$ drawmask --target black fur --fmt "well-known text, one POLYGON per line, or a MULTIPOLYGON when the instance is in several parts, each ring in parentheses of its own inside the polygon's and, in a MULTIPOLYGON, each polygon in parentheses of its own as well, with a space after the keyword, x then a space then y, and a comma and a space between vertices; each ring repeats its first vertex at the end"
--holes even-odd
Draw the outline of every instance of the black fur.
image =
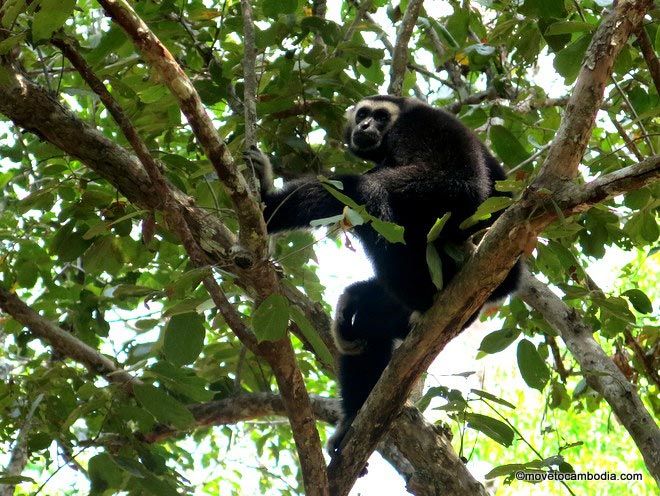
MULTIPOLYGON (((447 212, 452 214, 434 244, 441 259, 445 285, 457 273, 460 264, 444 250, 448 244, 461 245, 472 233, 490 223, 485 222, 466 230, 459 229, 459 224, 471 215, 488 196, 495 194, 494 182, 505 178, 505 171, 473 133, 452 115, 414 99, 375 95, 357 104, 358 112, 352 111, 346 130, 346 141, 353 154, 377 164, 364 175, 341 175, 331 178, 343 182, 343 193, 365 207, 370 214, 405 227, 405 244, 387 242, 368 224, 357 226, 355 230, 374 266, 375 279, 349 286, 338 305, 335 335, 346 345, 340 361, 339 377, 345 420, 337 431, 331 449, 337 449, 348 427, 390 359, 395 338, 405 338, 410 328, 409 319, 413 311, 425 312, 432 305, 436 291, 426 263, 426 236, 435 221, 447 212), (383 119, 383 113, 370 112, 383 104, 395 113, 384 111, 389 121, 383 119), (367 111, 358 111, 366 103, 367 111)), ((311 220, 342 214, 344 205, 336 199, 315 179, 303 179, 287 183, 280 191, 261 191, 269 232, 308 227, 311 220)), ((515 290, 521 266, 517 265, 493 294, 491 300, 500 299, 515 290)), ((253 161, 261 161, 255 154, 253 161)))

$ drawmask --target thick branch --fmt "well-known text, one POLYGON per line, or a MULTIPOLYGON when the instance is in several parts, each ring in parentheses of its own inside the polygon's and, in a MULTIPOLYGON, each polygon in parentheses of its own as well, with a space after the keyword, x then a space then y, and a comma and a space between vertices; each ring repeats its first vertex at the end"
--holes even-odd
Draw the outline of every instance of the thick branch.
POLYGON ((566 106, 565 114, 542 168, 538 180, 538 186, 550 189, 558 181, 570 180, 576 175, 578 165, 586 149, 597 112, 603 100, 604 89, 611 73, 613 64, 617 54, 626 43, 631 33, 639 29, 643 18, 652 2, 648 0, 622 0, 602 22, 594 35, 587 51, 575 85, 566 106))
POLYGON ((392 54, 392 62, 390 74, 390 83, 387 90, 388 94, 400 96, 402 92, 403 82, 408 62, 409 48, 409 42, 424 0, 410 0, 398 31, 397 37, 392 54))
POLYGON ((267 257, 266 226, 259 206, 250 193, 244 177, 239 173, 227 148, 218 134, 210 117, 203 106, 200 98, 191 81, 165 46, 134 11, 127 2, 120 0, 98 0, 100 4, 111 18, 125 31, 146 61, 155 69, 177 100, 195 135, 215 169, 220 179, 227 188, 234 205, 241 229, 240 236, 241 244, 251 252, 260 260, 267 257))
MULTIPOLYGON (((0 80, 0 111, 18 126, 35 133, 69 155, 78 159, 113 185, 133 204, 151 210, 161 206, 162 201, 155 186, 137 158, 122 147, 78 118, 40 87, 6 66, 2 66, 3 76, 0 80)), ((206 251, 211 253, 215 262, 223 262, 227 251, 236 243, 233 233, 224 226, 218 217, 191 205, 191 199, 181 191, 172 186, 172 193, 178 202, 185 207, 186 218, 197 239, 203 241, 206 251)))
POLYGON ((552 145, 541 176, 525 193, 522 198, 499 218, 484 237, 473 256, 459 273, 439 295, 434 305, 425 315, 420 325, 412 331, 397 351, 353 423, 344 440, 341 455, 332 459, 330 468, 332 495, 343 496, 347 494, 372 451, 401 409, 416 380, 448 342, 461 332, 466 321, 479 310, 493 290, 505 277, 520 255, 533 245, 538 234, 554 217, 550 211, 539 211, 556 185, 552 178, 571 179, 585 150, 596 112, 602 101, 604 88, 614 59, 630 34, 637 29, 646 10, 650 4, 649 0, 621 1, 594 34, 587 56, 558 133, 552 145), (543 184, 549 191, 540 189, 543 184))
POLYGON ((136 379, 120 368, 111 360, 77 338, 39 315, 22 301, 13 293, 0 286, 0 308, 29 329, 32 334, 49 344, 56 350, 65 356, 69 357, 87 367, 92 373, 102 375, 109 381, 123 386, 129 390, 136 379))
POLYGON ((526 273, 519 294, 523 300, 538 311, 560 334, 566 345, 580 366, 582 373, 590 386, 603 396, 633 439, 641 453, 650 472, 660 485, 660 431, 649 413, 644 407, 634 388, 593 338, 593 331, 580 317, 577 311, 569 307, 543 283, 526 273))
MULTIPOLYGON (((415 408, 407 407, 395 421, 392 431, 379 446, 379 450, 390 460, 394 461, 398 470, 406 477, 408 488, 413 494, 420 496, 433 496, 437 494, 446 494, 456 496, 478 496, 486 494, 485 490, 471 475, 453 449, 446 433, 425 421, 422 414, 415 408), (405 459, 392 460, 402 455, 405 459), (397 454, 390 448, 396 447, 397 454)), ((267 416, 286 416, 283 403, 280 396, 269 393, 255 393, 189 406, 196 420, 195 428, 216 425, 232 424, 267 416)), ((335 425, 341 417, 339 400, 312 396, 311 405, 316 419, 335 425)), ((145 437, 148 442, 157 442, 179 433, 167 427, 161 427, 145 437)))

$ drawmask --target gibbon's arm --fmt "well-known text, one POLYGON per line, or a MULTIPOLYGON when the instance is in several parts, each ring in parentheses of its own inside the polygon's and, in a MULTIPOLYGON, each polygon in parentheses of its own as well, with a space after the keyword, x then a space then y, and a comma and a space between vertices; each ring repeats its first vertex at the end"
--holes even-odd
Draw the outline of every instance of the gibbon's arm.
MULTIPOLYGON (((316 179, 300 179, 285 183, 284 187, 279 190, 262 192, 262 200, 265 204, 264 217, 266 221, 268 232, 272 233, 290 229, 307 228, 312 220, 339 215, 343 212, 344 204, 327 191, 325 186, 316 179)), ((344 184, 342 193, 348 196, 359 204, 365 203, 359 192, 358 184, 361 180, 361 176, 351 175, 342 175, 331 178, 344 184)))

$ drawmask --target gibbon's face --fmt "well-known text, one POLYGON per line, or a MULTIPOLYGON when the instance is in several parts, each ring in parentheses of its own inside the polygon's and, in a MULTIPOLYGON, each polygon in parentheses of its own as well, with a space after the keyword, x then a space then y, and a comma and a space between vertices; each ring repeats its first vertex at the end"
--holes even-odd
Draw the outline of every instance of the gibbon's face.
POLYGON ((378 161, 384 150, 380 150, 384 137, 397 119, 401 111, 400 106, 393 102, 385 100, 374 100, 366 99, 361 101, 347 112, 347 125, 345 138, 350 150, 357 156, 365 159, 378 161))

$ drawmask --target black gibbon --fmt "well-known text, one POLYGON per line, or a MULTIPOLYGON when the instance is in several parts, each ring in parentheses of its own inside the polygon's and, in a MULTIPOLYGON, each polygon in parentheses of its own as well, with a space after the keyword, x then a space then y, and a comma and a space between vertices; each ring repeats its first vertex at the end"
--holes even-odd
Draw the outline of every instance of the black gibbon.
MULTIPOLYGON (((446 285, 461 267, 451 254, 451 247, 459 246, 478 230, 492 223, 494 218, 463 230, 458 226, 474 213, 478 206, 495 192, 494 182, 505 178, 504 170, 473 132, 452 115, 415 99, 389 96, 372 96, 362 100, 348 111, 344 138, 349 150, 358 157, 374 163, 375 167, 360 175, 340 175, 330 178, 343 184, 342 192, 367 210, 370 215, 404 226, 404 243, 389 243, 368 224, 357 225, 354 229, 373 265, 375 278, 349 286, 338 302, 334 334, 340 352, 339 379, 344 417, 329 445, 331 454, 338 450, 345 433, 389 361, 397 338, 403 339, 409 333, 411 316, 430 309, 437 291, 426 262, 427 234, 437 219, 450 212, 450 217, 433 243, 441 260, 443 281, 446 285)), ((261 194, 265 207, 264 215, 270 233, 308 227, 312 220, 340 215, 345 206, 315 178, 304 178, 288 182, 278 191, 262 186, 261 194)), ((520 261, 491 296, 490 301, 501 299, 515 290, 520 274, 520 261)), ((272 168, 267 157, 255 148, 247 153, 265 186, 272 168)))

